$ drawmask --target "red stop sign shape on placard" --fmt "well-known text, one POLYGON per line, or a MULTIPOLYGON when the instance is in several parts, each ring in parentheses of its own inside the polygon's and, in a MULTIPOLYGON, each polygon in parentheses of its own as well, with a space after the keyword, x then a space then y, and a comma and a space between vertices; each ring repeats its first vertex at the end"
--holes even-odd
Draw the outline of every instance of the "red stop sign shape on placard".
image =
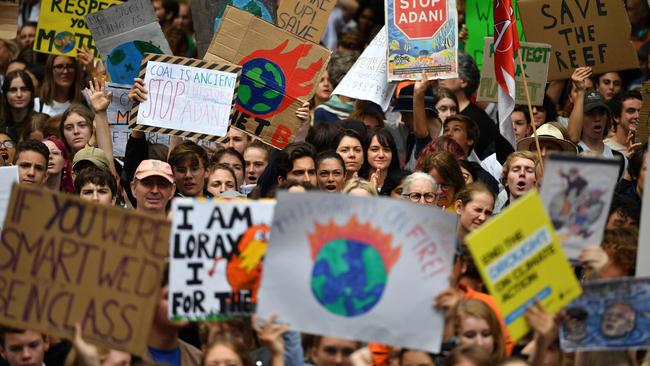
POLYGON ((440 29, 447 20, 447 0, 394 0, 394 24, 410 39, 424 39, 433 37, 440 29))

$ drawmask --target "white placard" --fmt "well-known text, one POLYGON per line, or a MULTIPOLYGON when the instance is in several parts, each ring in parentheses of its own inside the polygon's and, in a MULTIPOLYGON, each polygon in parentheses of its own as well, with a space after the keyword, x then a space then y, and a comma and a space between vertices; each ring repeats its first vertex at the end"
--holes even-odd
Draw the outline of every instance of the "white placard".
POLYGON ((302 193, 279 192, 267 252, 259 297, 257 314, 260 319, 266 319, 273 313, 278 313, 278 322, 288 324, 290 328, 298 331, 366 341, 372 341, 435 352, 440 350, 444 325, 443 313, 435 310, 432 305, 434 297, 448 286, 455 250, 457 216, 433 207, 387 198, 363 197, 314 192, 302 193))
POLYGON ((385 112, 388 107, 397 84, 389 84, 387 79, 386 68, 386 58, 387 36, 385 25, 379 32, 335 89, 332 94, 345 96, 356 99, 372 101, 380 106, 385 112))
POLYGON ((234 94, 236 86, 237 74, 233 73, 148 60, 145 81, 148 92, 148 99, 139 105, 137 124, 181 131, 185 131, 214 136, 222 136, 226 134, 229 123, 234 94))
POLYGON ((18 166, 5 166, 0 168, 0 228, 3 224, 5 219, 6 213, 9 203, 12 186, 14 183, 18 183, 19 179, 18 166))
POLYGON ((169 304, 168 313, 170 319, 195 321, 208 320, 215 320, 234 315, 249 315, 255 311, 255 304, 267 241, 266 241, 272 218, 275 201, 250 201, 246 200, 228 201, 219 200, 199 201, 188 198, 178 198, 173 200, 172 211, 173 216, 172 234, 170 238, 169 304))

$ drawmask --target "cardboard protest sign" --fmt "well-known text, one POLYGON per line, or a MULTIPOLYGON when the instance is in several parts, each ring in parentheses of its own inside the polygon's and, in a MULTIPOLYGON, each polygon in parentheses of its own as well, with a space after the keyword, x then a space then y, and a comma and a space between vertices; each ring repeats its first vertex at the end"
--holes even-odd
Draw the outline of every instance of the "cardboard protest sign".
POLYGON ((598 0, 581 2, 564 0, 551 2, 544 0, 519 0, 519 7, 522 18, 526 19, 525 30, 527 41, 550 43, 554 49, 550 62, 548 80, 569 79, 575 68, 582 66, 590 66, 595 74, 639 67, 636 52, 630 40, 630 24, 623 3, 619 0, 598 0))
POLYGON ((16 38, 17 32, 18 8, 19 3, 18 0, 0 0, 0 39, 12 39, 16 38))
POLYGON ((142 61, 140 75, 148 89, 148 99, 142 103, 134 103, 130 116, 129 125, 141 131, 161 133, 212 141, 226 134, 239 84, 240 66, 222 62, 217 63, 187 58, 161 55, 146 54, 142 61))
POLYGON ((173 200, 172 211, 173 216, 172 235, 170 239, 169 306, 169 318, 173 320, 188 320, 193 321, 214 320, 233 315, 249 315, 254 312, 262 269, 275 201, 224 200, 198 201, 187 197, 173 200))
POLYGON ((279 192, 276 206, 259 297, 257 316, 266 319, 273 313, 278 313, 278 322, 288 324, 293 330, 365 341, 374 341, 435 352, 440 350, 444 320, 442 313, 434 310, 431 303, 433 297, 447 287, 455 249, 457 216, 430 207, 397 200, 317 193, 297 193, 279 192))
MULTIPOLYGON (((493 11, 494 1, 478 0, 466 0, 466 6, 465 21, 467 29, 468 37, 465 44, 465 50, 475 61, 480 70, 482 70, 484 47, 484 37, 493 38, 494 32, 494 15, 493 11)), ((520 41, 524 41, 524 34, 519 11, 517 5, 518 0, 511 0, 515 14, 517 29, 520 41)))
POLYGON ((594 157, 554 154, 550 154, 546 160, 543 184, 540 191, 541 198, 547 211, 568 258, 577 260, 583 246, 598 244, 601 242, 617 180, 620 163, 618 159, 609 159, 594 157))
POLYGON ((429 73, 431 79, 457 78, 458 18, 455 0, 415 0, 411 1, 401 0, 385 0, 388 40, 388 81, 420 79, 423 71, 429 73))
POLYGON ((281 28, 288 31, 301 38, 318 44, 327 26, 329 15, 337 3, 335 0, 281 0, 277 13, 277 25, 281 28))
POLYGON ((106 9, 117 4, 121 4, 123 0, 77 1, 41 0, 40 14, 34 46, 35 51, 51 54, 76 57, 76 49, 86 46, 98 56, 94 42, 84 20, 85 15, 106 9))
POLYGON ((326 68, 330 57, 330 51, 323 47, 304 40, 292 34, 239 9, 228 7, 222 19, 220 28, 214 38, 204 59, 208 61, 224 61, 242 65, 242 75, 237 97, 232 125, 253 136, 259 137, 262 141, 280 149, 293 141, 301 122, 295 115, 296 110, 306 101, 310 100, 315 92, 322 73, 326 68))
POLYGON ((125 85, 113 83, 106 83, 106 92, 112 92, 112 98, 107 111, 108 121, 112 139, 114 156, 119 157, 124 157, 127 143, 130 132, 128 125, 130 114, 132 107, 132 103, 128 98, 128 94, 130 89, 130 85, 125 85))
POLYGON ((85 20, 95 42, 96 47, 102 57, 108 73, 112 82, 133 85, 133 79, 138 76, 139 66, 145 53, 160 54, 173 54, 163 34, 156 15, 150 0, 131 0, 125 3, 94 13, 85 16, 85 20))
POLYGON ((509 333, 514 340, 520 339, 528 333, 530 328, 523 315, 529 306, 539 300, 552 315, 581 294, 581 288, 566 257, 541 200, 536 192, 532 191, 512 204, 509 208, 467 236, 465 240, 483 280, 490 293, 494 298, 503 317, 509 333))
POLYGON ((650 342, 650 284, 650 278, 639 278, 621 277, 612 279, 585 282, 583 286, 583 295, 574 301, 565 308, 566 318, 562 325, 560 335, 560 343, 562 352, 618 350, 623 350, 639 348, 646 348, 650 342))
MULTIPOLYGON (((525 73, 522 73, 522 69, 517 62, 515 66, 516 104, 527 104, 523 76, 525 75, 532 104, 535 105, 542 105, 544 97, 547 78, 549 61, 551 56, 551 46, 543 43, 521 42, 521 48, 516 52, 522 52, 522 59, 525 73)), ((481 79, 478 91, 477 101, 498 102, 498 90, 499 86, 496 80, 494 69, 494 59, 493 38, 485 38, 485 43, 483 55, 483 68, 481 74, 481 79)), ((518 57, 516 53, 514 57, 518 57)))
POLYGON ((275 23, 276 19, 277 0, 192 0, 190 3, 191 12, 194 25, 196 42, 199 57, 203 58, 213 38, 219 27, 227 6, 232 6, 252 14, 261 19, 271 23, 275 23))
POLYGON ((362 100, 368 100, 380 105, 385 112, 388 107, 397 84, 388 83, 386 71, 386 46, 387 38, 386 27, 384 26, 347 73, 331 94, 342 95, 352 98, 362 100))
POLYGON ((72 339, 75 323, 80 322, 85 340, 98 346, 143 355, 146 351, 146 342, 158 302, 165 259, 168 255, 169 224, 165 219, 129 210, 82 200, 77 196, 24 186, 14 185, 1 239, 0 252, 0 324, 23 329, 30 329, 57 337, 72 339))
POLYGON ((4 166, 0 168, 0 226, 4 221, 5 217, 10 198, 11 191, 13 183, 18 183, 19 179, 18 166, 4 166))

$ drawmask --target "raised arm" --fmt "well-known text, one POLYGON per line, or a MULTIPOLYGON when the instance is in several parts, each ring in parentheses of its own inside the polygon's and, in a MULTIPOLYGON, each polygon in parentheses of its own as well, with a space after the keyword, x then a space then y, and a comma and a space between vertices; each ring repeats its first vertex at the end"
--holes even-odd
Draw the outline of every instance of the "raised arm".
POLYGON ((109 168, 112 174, 117 177, 116 169, 114 164, 113 153, 113 147, 110 130, 108 124, 107 109, 110 104, 112 96, 112 93, 105 93, 105 82, 103 78, 99 79, 95 78, 89 82, 89 88, 85 89, 85 92, 95 113, 94 123, 95 127, 95 131, 98 147, 104 151, 108 159, 109 164, 109 168))
POLYGON ((586 90, 585 80, 591 76, 593 70, 589 67, 580 67, 575 70, 571 77, 572 82, 577 92, 572 111, 569 118, 568 127, 569 137, 572 142, 577 143, 580 141, 581 137, 583 121, 584 103, 585 88, 586 90))

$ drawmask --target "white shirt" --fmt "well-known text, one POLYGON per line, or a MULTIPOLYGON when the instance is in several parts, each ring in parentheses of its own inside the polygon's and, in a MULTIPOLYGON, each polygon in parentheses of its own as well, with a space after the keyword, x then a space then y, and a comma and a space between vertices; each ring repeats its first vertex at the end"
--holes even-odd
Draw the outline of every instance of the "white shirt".
POLYGON ((36 97, 34 101, 34 111, 43 113, 52 116, 63 114, 66 109, 70 107, 71 103, 72 102, 68 101, 62 103, 55 101, 52 102, 53 105, 43 104, 41 111, 41 103, 40 98, 36 97))

